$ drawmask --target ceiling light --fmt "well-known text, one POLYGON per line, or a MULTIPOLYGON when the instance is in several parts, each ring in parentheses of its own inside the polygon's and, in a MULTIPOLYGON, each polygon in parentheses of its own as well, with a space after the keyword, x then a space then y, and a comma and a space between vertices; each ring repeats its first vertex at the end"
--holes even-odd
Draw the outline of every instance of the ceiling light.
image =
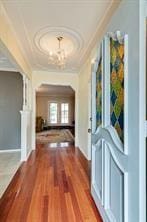
POLYGON ((61 49, 61 43, 64 38, 62 36, 58 36, 60 37, 57 37, 58 45, 58 49, 57 49, 53 51, 49 51, 49 55, 48 60, 49 64, 55 65, 56 66, 62 69, 65 68, 66 60, 66 58, 67 60, 65 51, 62 47, 61 49))

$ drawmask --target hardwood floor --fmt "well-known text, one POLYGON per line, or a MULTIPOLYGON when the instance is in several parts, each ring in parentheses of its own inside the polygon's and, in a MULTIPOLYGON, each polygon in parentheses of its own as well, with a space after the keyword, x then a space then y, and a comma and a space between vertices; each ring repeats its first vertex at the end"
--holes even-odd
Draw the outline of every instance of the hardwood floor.
POLYGON ((27 162, 22 164, 6 191, 0 200, 0 222, 96 222, 94 221, 102 222, 98 212, 92 199, 90 193, 90 186, 88 177, 82 164, 80 156, 72 145, 66 147, 67 143, 57 147, 52 144, 47 144, 45 145, 37 145, 37 150, 32 152, 27 162))

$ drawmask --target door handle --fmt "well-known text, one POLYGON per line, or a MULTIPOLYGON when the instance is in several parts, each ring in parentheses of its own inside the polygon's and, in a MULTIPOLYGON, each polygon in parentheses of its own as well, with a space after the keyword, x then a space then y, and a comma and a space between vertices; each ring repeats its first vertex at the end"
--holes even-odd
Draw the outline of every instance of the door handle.
POLYGON ((93 132, 92 131, 89 127, 88 132, 89 133, 93 132))

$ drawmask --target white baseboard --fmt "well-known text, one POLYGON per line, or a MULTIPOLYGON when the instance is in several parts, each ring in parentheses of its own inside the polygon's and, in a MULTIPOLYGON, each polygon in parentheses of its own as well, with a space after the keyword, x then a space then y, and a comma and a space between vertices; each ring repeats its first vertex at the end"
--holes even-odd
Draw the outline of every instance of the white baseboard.
POLYGON ((32 151, 32 149, 30 150, 29 151, 27 155, 27 161, 32 151))
POLYGON ((25 155, 25 159, 24 157, 22 158, 21 156, 21 162, 26 162, 28 159, 32 151, 32 149, 30 149, 26 156, 25 155))
MULTIPOLYGON (((87 155, 84 150, 79 147, 81 146, 78 146, 79 149, 87 160, 89 161, 89 159, 87 155)), ((75 147, 76 147, 76 146, 75 145, 75 147)))
POLYGON ((6 150, 2 149, 1 151, 0 149, 0 153, 7 153, 16 152, 20 152, 22 150, 20 149, 8 149, 6 150))

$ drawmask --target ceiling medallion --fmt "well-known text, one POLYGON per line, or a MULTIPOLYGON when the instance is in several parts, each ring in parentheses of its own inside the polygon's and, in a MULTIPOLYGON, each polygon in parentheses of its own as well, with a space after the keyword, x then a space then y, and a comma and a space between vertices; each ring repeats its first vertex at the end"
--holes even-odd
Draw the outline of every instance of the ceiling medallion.
POLYGON ((63 27, 47 27, 43 29, 42 29, 38 32, 36 34, 34 38, 34 42, 37 47, 40 51, 41 52, 48 57, 48 60, 49 64, 53 65, 60 68, 65 68, 65 64, 77 53, 82 49, 83 45, 83 41, 80 35, 76 32, 67 28, 63 27))

